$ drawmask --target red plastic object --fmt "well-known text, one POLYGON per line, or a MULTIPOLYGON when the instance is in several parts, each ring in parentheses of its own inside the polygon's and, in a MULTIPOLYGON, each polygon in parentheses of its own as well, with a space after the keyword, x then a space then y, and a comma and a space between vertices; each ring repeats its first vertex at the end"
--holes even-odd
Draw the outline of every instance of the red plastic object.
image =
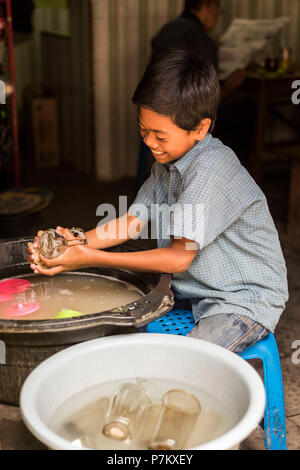
POLYGON ((0 284, 0 293, 9 295, 19 293, 24 291, 30 288, 31 287, 31 283, 27 280, 23 279, 6 279, 8 280, 1 281, 0 284))
POLYGON ((5 0, 6 10, 7 31, 8 45, 8 52, 10 75, 10 81, 13 87, 13 91, 11 96, 12 118, 13 147, 14 176, 16 188, 20 188, 20 167, 19 144, 18 127, 17 104, 16 100, 15 79, 14 49, 13 36, 12 13, 11 0, 5 0))
POLYGON ((20 304, 15 304, 11 306, 5 310, 4 315, 7 317, 13 318, 18 317, 25 316, 35 312, 35 311, 39 310, 40 306, 38 303, 18 303, 20 304))
POLYGON ((0 303, 3 302, 5 302, 11 299, 12 296, 11 295, 0 292, 0 303))
POLYGON ((3 8, 4 7, 0 6, 0 38, 1 40, 5 39, 6 29, 6 23, 4 15, 3 8))

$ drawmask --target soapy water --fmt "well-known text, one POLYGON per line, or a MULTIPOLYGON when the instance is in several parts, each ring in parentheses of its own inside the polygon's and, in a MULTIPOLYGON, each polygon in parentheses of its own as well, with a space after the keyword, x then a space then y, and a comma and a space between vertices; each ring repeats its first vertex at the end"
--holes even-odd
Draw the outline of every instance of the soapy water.
POLYGON ((97 313, 115 308, 136 301, 144 295, 137 287, 125 282, 104 276, 89 274, 72 273, 74 274, 61 274, 51 278, 40 275, 31 274, 26 276, 22 276, 22 280, 29 282, 26 289, 21 292, 7 293, 1 291, 1 283, 5 283, 6 279, 0 282, 0 318, 4 319, 35 320, 41 320, 59 318, 66 318, 97 313))
POLYGON ((124 442, 106 437, 102 431, 111 398, 122 383, 130 382, 137 383, 137 379, 117 380, 103 383, 87 389, 72 396, 57 409, 51 419, 49 426, 56 434, 71 442, 75 448, 81 448, 111 450, 147 450, 152 438, 159 415, 161 398, 166 391, 174 389, 180 389, 192 393, 199 401, 201 405, 201 412, 190 435, 188 436, 185 448, 190 449, 215 439, 229 431, 235 424, 237 420, 232 411, 227 408, 220 400, 201 389, 191 385, 174 380, 155 378, 147 378, 144 382, 152 400, 152 406, 139 433, 132 440, 124 442))

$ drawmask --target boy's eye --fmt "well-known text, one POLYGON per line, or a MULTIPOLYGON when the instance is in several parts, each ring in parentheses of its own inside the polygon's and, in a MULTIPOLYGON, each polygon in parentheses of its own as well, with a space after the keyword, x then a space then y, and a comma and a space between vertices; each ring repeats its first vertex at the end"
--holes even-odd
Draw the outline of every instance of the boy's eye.
MULTIPOLYGON (((140 127, 139 129, 140 133, 143 138, 148 134, 148 131, 147 130, 140 127)), ((161 142, 165 142, 168 140, 165 138, 160 138, 156 136, 155 135, 156 140, 161 142)))

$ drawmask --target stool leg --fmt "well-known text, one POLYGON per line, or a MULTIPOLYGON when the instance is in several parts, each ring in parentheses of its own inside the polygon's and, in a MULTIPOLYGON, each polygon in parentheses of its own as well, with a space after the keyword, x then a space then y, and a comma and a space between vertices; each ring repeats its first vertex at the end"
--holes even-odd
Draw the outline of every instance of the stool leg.
POLYGON ((284 398, 280 360, 277 345, 274 337, 270 335, 270 341, 272 341, 272 347, 265 347, 263 358, 264 380, 266 395, 266 406, 264 418, 265 448, 269 450, 286 450, 286 432, 285 421, 284 398))

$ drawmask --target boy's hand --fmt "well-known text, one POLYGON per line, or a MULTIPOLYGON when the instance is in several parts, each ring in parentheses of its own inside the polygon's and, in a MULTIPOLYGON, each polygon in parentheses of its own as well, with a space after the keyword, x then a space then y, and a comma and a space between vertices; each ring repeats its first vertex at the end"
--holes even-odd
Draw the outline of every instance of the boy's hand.
POLYGON ((30 262, 36 264, 38 264, 39 260, 38 242, 39 238, 37 237, 36 236, 33 242, 34 243, 28 243, 27 251, 29 255, 28 260, 30 262))
MULTIPOLYGON (((38 245, 38 238, 36 237, 32 246, 28 248, 29 255, 28 261, 31 262, 30 267, 36 273, 52 276, 65 271, 70 271, 89 266, 89 255, 96 250, 94 250, 83 245, 79 245, 70 247, 60 256, 59 256, 54 259, 48 259, 39 254, 40 262, 37 264, 34 263, 35 255, 35 251, 38 245)), ((56 230, 68 240, 76 239, 71 232, 67 229, 57 227, 56 230)))

